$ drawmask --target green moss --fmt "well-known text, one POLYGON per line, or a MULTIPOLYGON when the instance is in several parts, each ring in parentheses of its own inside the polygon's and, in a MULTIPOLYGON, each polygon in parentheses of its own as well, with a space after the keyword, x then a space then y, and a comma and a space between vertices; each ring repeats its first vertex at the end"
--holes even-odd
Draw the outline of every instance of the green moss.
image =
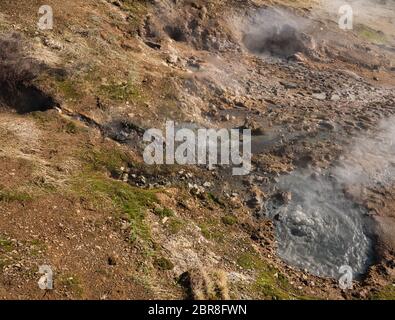
POLYGON ((130 240, 134 241, 139 238, 145 240, 151 240, 149 226, 145 223, 145 212, 148 208, 153 206, 153 203, 157 201, 154 190, 144 190, 130 186, 128 184, 99 175, 83 175, 75 180, 73 188, 76 193, 80 196, 88 199, 99 208, 109 201, 117 211, 128 218, 130 222, 130 240))
POLYGON ((238 221, 236 216, 232 215, 227 215, 223 217, 221 218, 223 219, 221 219, 224 224, 227 225, 231 226, 237 224, 238 221))
POLYGON ((287 300, 296 299, 295 290, 289 283, 287 279, 275 269, 267 266, 261 270, 254 286, 265 298, 275 300, 287 300))
POLYGON ((247 270, 255 271, 257 275, 255 283, 252 285, 251 289, 259 296, 265 299, 280 300, 303 299, 309 299, 309 297, 301 296, 295 288, 289 283, 287 279, 280 271, 264 262, 256 253, 250 252, 244 252, 237 260, 238 265, 247 270))
POLYGON ((379 291, 371 295, 370 299, 375 300, 395 300, 395 284, 391 284, 386 286, 379 291))
POLYGON ((30 195, 24 192, 13 191, 5 190, 0 190, 0 202, 24 202, 28 201, 32 199, 30 195))

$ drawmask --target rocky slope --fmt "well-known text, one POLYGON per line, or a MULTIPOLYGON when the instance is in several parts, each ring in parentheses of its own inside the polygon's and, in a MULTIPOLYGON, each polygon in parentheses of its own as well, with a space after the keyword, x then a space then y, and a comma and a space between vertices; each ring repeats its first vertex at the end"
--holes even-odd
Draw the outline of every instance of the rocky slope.
POLYGON ((393 134, 394 114, 394 4, 389 1, 368 2, 363 6, 352 0, 357 11, 352 32, 338 28, 337 8, 318 1, 156 0, 94 0, 46 1, 54 9, 54 29, 44 31, 37 28, 39 0, 14 1, 2 0, 0 6, 0 172, 0 297, 15 299, 352 299, 394 298, 394 212, 395 203, 393 134), (229 167, 181 166, 147 166, 142 159, 144 129, 165 127, 165 120, 207 128, 250 128, 253 133, 253 171, 245 177, 233 177, 229 167), (338 266, 353 262, 359 276, 350 290, 342 290, 337 283, 338 266), (39 265, 51 265, 54 272, 54 290, 43 291, 37 286, 39 265))

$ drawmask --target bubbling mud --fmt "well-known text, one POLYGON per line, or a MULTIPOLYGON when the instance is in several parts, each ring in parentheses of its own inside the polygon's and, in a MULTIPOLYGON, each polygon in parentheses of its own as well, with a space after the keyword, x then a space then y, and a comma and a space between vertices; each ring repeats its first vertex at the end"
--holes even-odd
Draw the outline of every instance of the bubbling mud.
POLYGON ((334 166, 326 172, 315 172, 310 168, 297 171, 281 178, 278 184, 279 189, 285 192, 285 196, 275 197, 267 203, 267 213, 275 222, 279 255, 290 264, 309 271, 317 276, 334 277, 339 275, 338 270, 343 264, 352 267, 355 278, 363 275, 375 260, 374 243, 376 225, 367 208, 357 204, 356 199, 362 200, 365 196, 364 191, 368 188, 385 188, 392 187, 395 182, 395 116, 380 122, 374 132, 366 132, 354 138, 349 146, 345 146, 345 151, 334 166), (353 190, 352 196, 345 194, 347 189, 353 190))
POLYGON ((302 269, 306 269, 313 274, 319 276, 337 278, 340 266, 347 265, 353 269, 355 277, 361 276, 373 262, 373 242, 371 238, 371 228, 373 223, 367 215, 366 210, 347 199, 335 179, 325 175, 296 172, 282 179, 279 184, 280 189, 289 191, 293 198, 286 204, 277 203, 274 199, 268 206, 269 215, 275 221, 278 252, 281 258, 288 263, 302 269))

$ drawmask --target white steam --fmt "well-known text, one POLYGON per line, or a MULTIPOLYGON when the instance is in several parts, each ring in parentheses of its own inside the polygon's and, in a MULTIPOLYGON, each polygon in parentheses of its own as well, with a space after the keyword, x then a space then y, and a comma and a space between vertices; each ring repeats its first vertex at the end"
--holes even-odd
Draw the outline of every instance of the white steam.
POLYGON ((376 135, 368 137, 361 136, 354 139, 353 145, 349 151, 341 159, 341 164, 334 169, 333 172, 339 182, 349 185, 371 186, 380 185, 387 186, 393 184, 395 179, 395 116, 389 119, 382 121, 377 130, 376 135))

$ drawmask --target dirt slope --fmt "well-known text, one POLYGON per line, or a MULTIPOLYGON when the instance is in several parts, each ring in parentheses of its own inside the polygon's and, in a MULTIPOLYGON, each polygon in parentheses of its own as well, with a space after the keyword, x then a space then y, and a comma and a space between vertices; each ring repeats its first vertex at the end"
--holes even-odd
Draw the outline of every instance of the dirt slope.
MULTIPOLYGON (((126 0, 47 0, 54 11, 54 30, 41 31, 37 28, 39 0, 16 1, 2 0, 0 4, 0 155, 0 269, 0 297, 4 299, 293 299, 394 298, 394 189, 392 184, 344 184, 344 193, 365 210, 374 222, 374 255, 370 268, 351 290, 341 291, 336 279, 315 276, 305 270, 286 264, 277 253, 275 229, 266 205, 275 198, 287 199, 278 186, 280 179, 295 171, 324 172, 338 166, 338 160, 359 158, 352 146, 355 137, 373 136, 383 120, 394 116, 394 55, 393 4, 384 3, 379 26, 373 21, 357 20, 355 30, 346 32, 338 28, 335 15, 317 1, 254 1, 218 0, 214 1, 126 0), (244 177, 232 177, 228 167, 217 168, 145 165, 142 158, 142 132, 151 127, 163 128, 166 119, 211 128, 251 128, 254 135, 253 173, 244 177), (54 272, 54 290, 43 291, 37 286, 39 265, 51 265, 54 272)), ((393 154, 389 151, 383 155, 391 161, 393 154)))

